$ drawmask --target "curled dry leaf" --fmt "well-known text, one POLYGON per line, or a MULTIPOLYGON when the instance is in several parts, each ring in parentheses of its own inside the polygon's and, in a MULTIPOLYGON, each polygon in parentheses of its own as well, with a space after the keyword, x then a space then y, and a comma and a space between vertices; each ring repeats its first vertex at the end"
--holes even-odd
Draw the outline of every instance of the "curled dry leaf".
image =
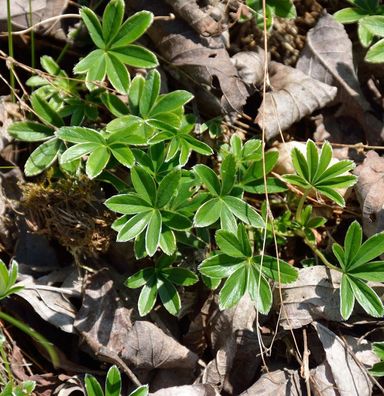
POLYGON ((180 395, 187 396, 220 396, 220 394, 214 387, 210 385, 205 385, 197 384, 195 385, 188 385, 168 388, 162 389, 154 393, 150 393, 150 396, 182 396, 180 395))
MULTIPOLYGON (((322 319, 332 321, 343 321, 340 312, 339 287, 341 278, 339 272, 330 270, 323 266, 312 266, 314 267, 304 268, 299 270, 299 276, 296 282, 286 285, 281 285, 281 290, 284 303, 280 324, 285 329, 295 329, 300 328, 308 324, 317 319, 322 319)), ((275 290, 275 301, 279 302, 279 292, 275 290)))
POLYGON ((282 370, 270 371, 262 375, 257 382, 244 392, 239 395, 242 396, 284 396, 288 395, 293 396, 301 396, 302 394, 300 382, 300 376, 297 370, 291 370, 286 369, 282 370))
POLYGON ((262 83, 264 74, 264 52, 259 46, 256 51, 242 51, 235 54, 231 59, 232 62, 236 68, 241 79, 247 86, 251 93, 255 92, 256 87, 262 83))
MULTIPOLYGON (((212 37, 207 40, 201 37, 180 19, 169 21, 158 21, 151 26, 148 33, 159 52, 173 67, 170 71, 173 75, 183 86, 189 85, 201 107, 203 115, 213 116, 223 113, 229 113, 241 110, 248 96, 247 90, 244 83, 239 77, 237 72, 221 39, 212 37)), ((167 15, 172 10, 161 2, 149 0, 131 0, 128 5, 138 11, 144 9, 152 12, 156 15, 167 15)))
POLYGON ((382 158, 374 151, 369 151, 366 156, 364 162, 355 169, 354 174, 358 176, 358 181, 355 187, 356 194, 359 201, 362 212, 364 232, 368 237, 384 230, 384 158, 382 158))
POLYGON ((372 394, 372 384, 366 370, 362 364, 359 364, 350 347, 340 338, 330 330, 319 323, 314 322, 313 325, 323 346, 326 356, 326 360, 329 365, 333 378, 333 381, 336 386, 340 396, 368 396, 372 394))
POLYGON ((337 92, 336 88, 316 80, 308 76, 299 70, 275 62, 271 62, 269 68, 271 91, 267 93, 259 109, 256 121, 261 128, 265 128, 266 138, 270 139, 278 135, 280 131, 283 131, 293 124, 314 111, 323 107, 332 101, 335 97, 337 92))
POLYGON ((343 112, 348 115, 358 120, 364 130, 366 137, 370 144, 377 144, 384 135, 383 123, 371 114, 372 108, 362 93, 354 66, 353 60, 352 43, 347 34, 343 25, 338 22, 330 15, 325 13, 319 20, 315 27, 308 31, 306 45, 299 59, 296 68, 314 79, 338 87, 338 93, 337 100, 343 104, 343 112))

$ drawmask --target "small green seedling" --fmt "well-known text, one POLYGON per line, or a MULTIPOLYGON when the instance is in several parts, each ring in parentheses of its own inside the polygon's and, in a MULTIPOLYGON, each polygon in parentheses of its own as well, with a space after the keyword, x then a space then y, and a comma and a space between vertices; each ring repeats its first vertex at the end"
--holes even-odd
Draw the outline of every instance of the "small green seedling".
POLYGON ((36 386, 36 382, 35 381, 27 380, 29 381, 24 381, 20 384, 18 385, 14 385, 14 383, 10 381, 4 387, 0 392, 0 396, 32 396, 34 390, 36 386))
POLYGON ((345 24, 358 23, 358 36, 361 43, 364 47, 370 47, 365 57, 366 62, 379 63, 384 62, 384 6, 377 0, 347 0, 352 6, 338 11, 333 15, 338 22, 345 24), (382 38, 374 44, 375 36, 382 38))
POLYGON ((149 256, 153 256, 159 247, 168 255, 173 254, 176 249, 176 243, 175 230, 188 230, 192 225, 190 219, 181 213, 172 210, 171 205, 172 199, 177 192, 180 183, 181 175, 181 171, 177 169, 173 170, 158 183, 154 179, 145 169, 139 166, 136 166, 131 169, 131 179, 135 192, 131 193, 115 195, 108 199, 104 204, 112 211, 123 214, 123 216, 117 219, 112 226, 118 233, 117 240, 122 242, 134 239, 140 239, 144 242, 146 251, 149 256))
POLYGON ((341 207, 345 207, 345 201, 341 194, 335 190, 337 189, 350 187, 356 183, 357 177, 348 173, 355 167, 354 161, 346 160, 339 161, 331 165, 332 155, 332 146, 327 142, 324 143, 320 153, 312 140, 308 140, 306 146, 306 156, 297 148, 293 148, 291 154, 292 160, 296 175, 284 175, 284 180, 289 183, 298 186, 304 190, 304 194, 299 206, 298 216, 300 214, 303 204, 308 194, 314 191, 332 200, 341 207))
POLYGON ((341 314, 344 319, 348 319, 352 312, 356 300, 369 315, 376 317, 382 317, 384 314, 384 308, 381 300, 371 287, 367 283, 367 281, 384 282, 384 261, 370 261, 384 253, 384 232, 373 235, 362 244, 362 228, 358 222, 354 221, 350 226, 346 234, 343 247, 336 243, 332 247, 333 252, 337 259, 341 267, 342 277, 340 290, 341 314))
POLYGON ((206 227, 213 224, 220 218, 221 228, 236 232, 237 226, 237 219, 247 224, 257 228, 264 228, 264 222, 262 218, 253 207, 242 199, 242 190, 235 187, 236 177, 236 164, 234 155, 230 154, 223 160, 220 172, 221 176, 221 181, 212 169, 205 165, 199 164, 194 167, 194 171, 209 192, 209 199, 199 207, 194 218, 194 225, 197 227, 206 227))
POLYGON ((18 266, 17 262, 13 260, 9 269, 9 271, 4 263, 0 258, 0 300, 5 298, 12 294, 16 293, 24 288, 22 285, 16 283, 18 272, 18 266))
POLYGON ((298 276, 297 270, 282 260, 269 256, 254 255, 248 235, 244 225, 239 223, 237 233, 233 233, 226 230, 220 230, 216 232, 216 242, 220 250, 219 253, 204 260, 199 267, 199 271, 207 277, 217 279, 228 278, 225 282, 219 294, 220 309, 226 309, 236 305, 242 296, 247 292, 256 305, 257 309, 262 313, 268 313, 272 305, 272 293, 270 285, 267 279, 270 279, 280 283, 290 283, 296 280, 298 276))
POLYGON ((194 284, 198 281, 198 277, 191 271, 185 268, 172 266, 175 257, 163 255, 157 262, 155 266, 144 268, 128 278, 125 284, 130 288, 142 288, 139 298, 138 305, 139 312, 141 316, 147 315, 153 308, 159 295, 162 303, 169 313, 173 315, 177 315, 181 307, 180 297, 175 285, 180 286, 190 286, 194 284))
POLYGON ((132 43, 141 37, 146 31, 153 21, 153 13, 146 11, 141 11, 130 17, 123 23, 125 8, 124 0, 112 0, 106 5, 101 24, 98 17, 91 9, 84 7, 81 9, 80 14, 89 32, 91 39, 98 48, 90 53, 74 67, 74 74, 86 74, 87 85, 90 90, 96 87, 93 83, 97 82, 101 83, 106 75, 112 86, 120 93, 127 94, 130 83, 130 75, 125 65, 127 65, 138 68, 151 68, 156 67, 158 63, 155 55, 147 49, 132 43))

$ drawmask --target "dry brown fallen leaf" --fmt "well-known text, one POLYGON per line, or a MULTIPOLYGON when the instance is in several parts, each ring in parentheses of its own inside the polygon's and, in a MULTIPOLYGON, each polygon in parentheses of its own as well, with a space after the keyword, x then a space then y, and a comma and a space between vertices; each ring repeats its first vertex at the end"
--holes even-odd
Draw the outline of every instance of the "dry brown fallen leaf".
POLYGON ((276 136, 294 123, 318 109, 322 108, 332 101, 335 97, 338 89, 310 77, 299 70, 293 68, 276 62, 270 62, 269 69, 271 90, 266 95, 260 107, 256 118, 256 122, 261 128, 265 127, 266 138, 270 139, 276 136))
MULTIPOLYGON (((208 39, 200 36, 182 20, 178 19, 170 21, 156 21, 148 31, 148 33, 156 48, 170 65, 169 72, 183 85, 193 92, 204 116, 210 116, 241 111, 246 101, 248 94, 246 87, 239 77, 236 68, 232 63, 224 44, 220 38, 212 37, 208 39)), ((149 0, 131 0, 126 2, 128 7, 137 11, 145 9, 159 16, 167 15, 173 10, 162 2, 149 0)))
POLYGON ((379 121, 372 113, 371 106, 362 93, 353 61, 352 43, 347 34, 343 25, 338 22, 330 15, 325 13, 319 20, 315 27, 309 30, 306 39, 306 45, 300 56, 296 68, 314 79, 338 87, 337 101, 343 104, 342 110, 339 112, 353 117, 360 123, 364 130, 367 139, 370 144, 378 144, 384 136, 384 127, 383 122, 379 121))
POLYGON ((154 393, 150 393, 150 396, 220 396, 220 394, 214 387, 210 385, 205 385, 198 384, 194 385, 188 385, 168 388, 162 389, 154 393))
MULTIPOLYGON (((52 17, 61 15, 68 5, 68 0, 31 0, 32 15, 32 25, 52 17)), ((29 0, 18 0, 16 1, 10 1, 13 30, 22 30, 31 26, 29 12, 29 0)), ((51 35, 54 34, 58 38, 65 39, 65 35, 63 31, 59 32, 61 24, 56 21, 42 25, 37 29, 42 32, 46 29, 51 35)), ((7 9, 4 1, 4 6, 0 8, 0 32, 7 31, 7 9)))
MULTIPOLYGON (((106 270, 102 270, 89 278, 86 287, 82 306, 77 315, 74 326, 91 349, 94 354, 99 355, 100 359, 110 361, 117 355, 129 366, 143 369, 147 371, 157 368, 171 369, 176 368, 187 368, 193 370, 198 359, 196 355, 150 322, 141 320, 135 321, 139 318, 136 309, 136 297, 129 293, 127 301, 123 304, 117 292, 117 285, 111 280, 106 270)), ((127 288, 127 293, 133 292, 127 288)))
MULTIPOLYGON (((38 315, 45 321, 67 333, 74 333, 73 325, 77 311, 75 307, 68 298, 68 294, 72 297, 80 298, 80 284, 77 278, 77 270, 72 267, 67 267, 50 273, 35 280, 31 275, 21 275, 20 279, 25 287, 21 291, 17 292, 18 296, 25 300, 38 315), (55 284, 55 287, 50 286, 55 284)), ((21 272, 25 266, 21 266, 20 268, 21 272)))
POLYGON ((336 385, 339 396, 370 396, 372 393, 372 384, 365 368, 357 362, 355 357, 346 343, 330 330, 318 322, 314 322, 313 325, 317 332, 320 340, 324 348, 326 356, 326 360, 329 366, 333 378, 332 382, 336 385))
POLYGON ((271 371, 264 374, 257 380, 257 382, 248 389, 239 395, 240 396, 301 396, 302 394, 300 382, 300 376, 297 370, 279 369, 280 370, 271 371))
MULTIPOLYGON (((339 272, 327 269, 325 266, 312 266, 314 267, 304 268, 299 270, 299 276, 297 281, 288 285, 281 285, 281 290, 284 303, 280 324, 285 329, 295 329, 300 328, 308 324, 317 319, 323 319, 333 321, 343 321, 339 311, 339 287, 341 278, 339 272)), ((274 293, 276 304, 280 301, 278 289, 274 293)))
POLYGON ((354 188, 362 210, 362 216, 364 232, 368 237, 384 230, 384 158, 380 157, 375 151, 369 151, 366 155, 364 162, 355 169, 354 174, 358 176, 358 181, 354 188))

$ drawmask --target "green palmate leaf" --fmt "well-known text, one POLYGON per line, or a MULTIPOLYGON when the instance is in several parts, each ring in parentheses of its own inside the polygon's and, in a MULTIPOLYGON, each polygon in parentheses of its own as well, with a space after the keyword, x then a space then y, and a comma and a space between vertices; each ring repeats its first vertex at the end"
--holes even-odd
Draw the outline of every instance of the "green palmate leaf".
POLYGON ((353 309, 355 302, 355 296, 347 275, 343 275, 342 278, 340 288, 340 311, 342 316, 345 320, 349 319, 350 316, 353 310, 353 309))
POLYGON ((127 146, 121 143, 118 143, 114 144, 109 147, 113 156, 123 165, 129 167, 129 168, 133 166, 134 164, 135 159, 133 154, 130 148, 127 146))
POLYGON ((153 179, 143 168, 137 166, 132 168, 131 177, 132 183, 137 193, 144 199, 148 202, 152 204, 156 203, 156 188, 155 183, 153 179))
POLYGON ((149 72, 145 80, 144 87, 140 96, 139 106, 140 114, 143 115, 147 115, 150 111, 159 95, 160 91, 160 75, 157 69, 149 72))
POLYGON ((38 95, 34 94, 30 96, 30 100, 33 110, 37 113, 38 117, 52 125, 59 127, 64 125, 64 121, 62 119, 55 110, 49 105, 47 101, 38 95))
POLYGON ((345 256, 343 248, 338 244, 336 243, 335 242, 332 246, 332 250, 340 265, 343 271, 345 271, 345 256))
POLYGON ((85 387, 87 392, 87 396, 104 396, 104 394, 100 384, 99 383, 96 378, 91 375, 87 374, 86 373, 85 380, 85 387))
POLYGON ((353 169, 354 169, 355 165, 352 161, 346 160, 342 160, 332 165, 325 170, 322 174, 318 174, 317 177, 317 181, 325 182, 326 180, 334 178, 337 176, 341 175, 353 169))
POLYGON ((360 24, 364 26, 367 30, 371 32, 371 33, 380 37, 384 37, 384 15, 374 15, 372 16, 367 16, 360 20, 360 24))
POLYGON ((320 193, 326 197, 330 199, 340 206, 340 207, 344 207, 345 205, 345 201, 341 194, 336 191, 332 188, 323 186, 317 188, 320 193))
POLYGON ((97 84, 93 84, 103 81, 105 77, 106 73, 106 53, 103 53, 97 60, 87 73, 86 78, 86 83, 88 90, 92 90, 97 88, 97 84))
POLYGON ((144 385, 139 387, 131 393, 130 394, 129 396, 148 396, 149 394, 149 390, 148 385, 144 385))
POLYGON ((151 210, 151 207, 147 201, 143 199, 138 195, 133 193, 125 194, 117 195, 113 196, 105 201, 105 205, 111 210, 118 213, 125 214, 134 214, 143 212, 151 210))
POLYGON ((339 22, 343 24, 355 23, 356 22, 367 15, 367 13, 363 10, 356 8, 352 8, 348 7, 350 8, 345 8, 336 12, 337 13, 333 14, 334 18, 339 22))
POLYGON ((94 143, 105 144, 105 140, 99 132, 95 130, 89 128, 79 127, 62 127, 56 132, 56 136, 62 140, 67 141, 73 143, 88 143, 92 142, 94 143))
POLYGON ((239 198, 231 196, 225 196, 223 199, 224 202, 235 216, 245 223, 257 228, 264 228, 265 224, 261 216, 257 213, 255 209, 245 202, 239 198))
POLYGON ((153 267, 148 267, 141 270, 140 270, 133 275, 128 278, 125 282, 126 286, 133 289, 141 287, 145 284, 148 283, 151 278, 154 274, 155 270, 153 267))
POLYGON ((172 212, 164 210, 162 210, 163 221, 169 228, 182 231, 191 228, 192 224, 192 223, 189 218, 179 213, 172 212))
POLYGON ((45 125, 34 122, 28 121, 23 122, 16 122, 11 124, 8 129, 8 133, 13 137, 18 140, 23 141, 33 142, 42 141, 49 139, 53 134, 53 130, 45 125))
POLYGON ((222 204, 220 216, 220 224, 222 229, 235 233, 236 233, 237 227, 237 222, 236 218, 230 210, 227 205, 223 204, 222 204))
POLYGON ((158 208, 164 207, 171 199, 174 194, 175 194, 180 182, 181 178, 181 174, 180 170, 174 170, 166 176, 164 178, 159 185, 157 196, 157 201, 156 203, 158 208))
POLYGON ((284 175, 283 177, 284 181, 293 185, 296 185, 303 188, 307 189, 311 187, 301 176, 295 175, 284 175))
POLYGON ((221 191, 221 195, 227 195, 232 189, 235 182, 236 168, 236 164, 235 159, 233 155, 229 154, 223 161, 221 168, 221 176, 222 182, 221 191))
POLYGON ((138 303, 138 307, 140 316, 144 316, 148 314, 153 308, 156 302, 157 294, 158 293, 157 288, 157 280, 155 276, 152 276, 143 287, 140 293, 138 303))
POLYGON ((145 84, 145 80, 141 75, 137 75, 132 81, 131 85, 130 86, 128 95, 129 97, 129 106, 130 112, 134 115, 140 115, 140 102, 142 94, 145 84))
POLYGON ((107 92, 103 92, 100 97, 105 107, 116 117, 121 117, 129 114, 129 110, 127 106, 120 98, 113 94, 107 92))
POLYGON ((355 269, 377 257, 382 254, 383 254, 384 250, 384 232, 376 234, 371 237, 362 244, 360 248, 356 253, 352 260, 348 264, 347 268, 349 272, 355 269))
POLYGON ((199 280, 196 274, 195 274, 191 271, 185 268, 177 267, 178 268, 172 267, 170 268, 165 268, 162 272, 162 273, 168 280, 174 284, 182 286, 190 286, 194 284, 199 280))
POLYGON ((141 11, 136 13, 130 17, 124 22, 119 31, 117 35, 114 39, 112 44, 112 48, 117 48, 124 47, 129 44, 135 41, 142 36, 151 24, 153 20, 153 14, 148 11, 141 11))
POLYGON ((201 263, 199 267, 199 271, 204 275, 211 278, 225 278, 229 276, 245 263, 244 258, 236 258, 228 256, 224 254, 217 254, 219 255, 212 256, 206 259, 201 263))
POLYGON ((125 94, 128 92, 130 81, 130 77, 128 71, 124 65, 113 53, 109 53, 109 54, 105 56, 106 62, 106 73, 109 80, 114 88, 119 92, 125 94))
POLYGON ((372 46, 368 51, 365 57, 366 62, 377 63, 383 63, 384 61, 384 38, 373 45, 372 46))
POLYGON ((253 252, 249 238, 245 227, 243 224, 239 224, 237 228, 237 238, 242 248, 242 251, 246 257, 252 257, 253 253, 253 252))
POLYGON ((121 388, 121 377, 119 369, 114 365, 108 371, 106 379, 105 388, 105 396, 120 396, 121 388))
POLYGON ((384 376, 384 362, 381 362, 374 364, 372 368, 369 371, 370 374, 374 376, 378 376, 379 377, 384 376))
POLYGON ((344 251, 345 253, 344 258, 345 262, 350 263, 354 258, 361 246, 362 242, 362 229, 360 225, 357 221, 354 221, 348 229, 344 242, 344 251))
POLYGON ((324 142, 323 146, 322 147, 319 159, 319 166, 317 171, 317 175, 322 175, 328 167, 332 159, 332 148, 329 142, 324 142))
POLYGON ((73 72, 76 74, 80 74, 85 73, 96 65, 99 61, 104 55, 104 51, 100 49, 97 49, 88 54, 85 58, 81 59, 74 67, 73 72))
POLYGON ((42 144, 32 152, 25 164, 24 171, 27 176, 34 176, 39 174, 43 171, 48 168, 53 164, 57 157, 61 146, 61 142, 58 139, 54 138, 47 141, 42 144))
POLYGON ((115 37, 118 32, 123 20, 124 12, 125 8, 125 4, 123 0, 111 0, 107 5, 103 14, 102 27, 103 42, 109 44, 115 37))
POLYGON ((158 292, 161 300, 163 304, 167 311, 173 315, 177 315, 181 307, 181 303, 179 294, 177 290, 173 284, 166 279, 158 279, 158 292))
POLYGON ((264 314, 268 313, 272 305, 272 301, 273 299, 271 289, 269 284, 256 268, 253 267, 248 270, 248 277, 247 288, 249 293, 252 300, 255 301, 257 310, 264 314))
POLYGON ((291 151, 292 162, 297 173, 300 176, 306 180, 309 180, 309 171, 307 162, 304 156, 299 149, 295 148, 291 151))
POLYGON ((350 274, 360 279, 367 280, 367 281, 384 282, 384 261, 378 261, 376 262, 370 262, 365 265, 356 268, 348 271, 350 274))
POLYGON ((217 176, 213 170, 206 166, 201 164, 194 166, 194 170, 202 182, 208 190, 212 195, 219 195, 221 189, 220 182, 217 176))
POLYGON ((382 303, 380 299, 376 293, 367 284, 360 280, 352 277, 348 277, 349 282, 354 294, 356 299, 366 312, 372 316, 377 317, 382 317, 384 313, 384 308, 382 303))
POLYGON ((253 262, 260 267, 261 270, 264 275, 273 280, 284 284, 291 283, 297 280, 298 276, 298 271, 294 267, 290 265, 286 262, 280 259, 278 260, 274 257, 264 255, 263 257, 259 256, 253 257, 253 262))
POLYGON ((375 354, 382 360, 384 360, 384 342, 374 342, 372 345, 372 349, 375 354))
POLYGON ((161 249, 165 254, 170 256, 171 255, 176 251, 176 238, 174 232, 167 227, 163 225, 162 234, 161 232, 159 244, 161 249))
POLYGON ((101 49, 105 48, 105 41, 104 43, 102 28, 99 20, 96 14, 90 9, 86 7, 84 7, 80 10, 80 14, 83 21, 87 28, 91 38, 95 45, 101 49))
POLYGON ((162 218, 159 210, 153 210, 148 225, 146 232, 145 243, 146 251, 149 256, 153 256, 156 252, 157 248, 159 244, 160 236, 162 225, 162 218))
POLYGON ((193 95, 186 91, 181 90, 177 90, 162 96, 160 98, 152 109, 151 112, 152 115, 163 113, 171 112, 183 106, 191 100, 193 99, 193 95))
POLYGON ((197 227, 206 227, 216 222, 219 218, 221 214, 222 208, 222 201, 218 198, 212 198, 201 206, 197 211, 194 218, 194 225, 197 227))
POLYGON ((97 148, 89 155, 86 166, 86 173, 89 178, 92 179, 96 177, 101 174, 101 173, 108 163, 110 159, 110 151, 105 146, 97 148))
POLYGON ((247 285, 247 280, 248 276, 246 266, 242 265, 234 272, 233 272, 225 282, 224 285, 219 294, 219 303, 220 309, 227 309, 232 307, 237 304, 246 291, 247 285))
POLYGON ((224 230, 220 230, 216 232, 216 241, 221 251, 225 254, 231 257, 247 257, 247 253, 249 253, 249 249, 245 250, 242 243, 238 239, 234 233, 224 230))
POLYGON ((130 240, 138 236, 147 226, 152 216, 152 212, 142 212, 144 213, 139 213, 134 216, 127 221, 120 229, 118 233, 117 240, 119 242, 125 242, 130 240))
POLYGON ((96 143, 80 143, 73 146, 68 149, 62 154, 60 158, 60 162, 63 164, 73 161, 80 158, 85 155, 86 155, 100 147, 100 144, 96 143))
POLYGON ((369 47, 372 43, 374 36, 371 32, 364 27, 365 26, 359 23, 358 26, 358 35, 360 42, 365 48, 369 47))
POLYGON ((345 188, 353 185, 356 183, 357 179, 355 176, 351 175, 346 175, 344 176, 338 176, 333 178, 329 178, 325 180, 320 182, 317 184, 317 188, 323 187, 324 186, 330 188, 338 188, 336 189, 345 188))
POLYGON ((123 63, 134 67, 141 68, 152 68, 158 66, 158 62, 156 56, 150 51, 142 47, 135 45, 130 44, 125 47, 119 48, 115 48, 109 52, 115 56, 123 63))
POLYGON ((308 176, 309 180, 314 180, 316 177, 317 172, 319 165, 319 159, 318 150, 315 144, 312 140, 308 140, 306 147, 306 158, 308 167, 308 171, 309 175, 308 176))

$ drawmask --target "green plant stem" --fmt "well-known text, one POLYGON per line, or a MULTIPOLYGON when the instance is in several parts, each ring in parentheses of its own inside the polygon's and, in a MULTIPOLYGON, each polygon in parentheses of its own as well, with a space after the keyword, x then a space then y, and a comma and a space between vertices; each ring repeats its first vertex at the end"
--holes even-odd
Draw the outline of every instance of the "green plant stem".
MULTIPOLYGON (((30 38, 31 40, 31 67, 34 68, 35 68, 36 63, 35 58, 35 33, 33 29, 31 32, 30 38)), ((29 25, 31 26, 33 25, 33 21, 32 17, 33 13, 32 6, 32 0, 29 0, 29 25)))
POLYGON ((30 327, 13 317, 1 311, 0 312, 0 319, 4 320, 10 323, 22 331, 26 334, 33 338, 38 342, 45 348, 49 355, 54 366, 58 366, 58 357, 56 352, 51 343, 47 339, 30 327))
POLYGON ((8 381, 11 382, 13 388, 14 380, 14 379, 6 353, 3 346, 4 345, 3 343, 0 347, 0 352, 1 358, 8 376, 8 381))
MULTIPOLYGON (((10 6, 11 4, 11 0, 7 0, 7 19, 8 41, 8 55, 12 58, 14 58, 13 41, 12 31, 11 12, 10 6)), ((9 67, 10 73, 11 96, 12 103, 13 102, 15 102, 15 97, 14 93, 15 89, 15 78, 13 70, 14 67, 12 63, 11 63, 9 67)))
POLYGON ((299 203, 296 210, 296 216, 295 214, 296 219, 300 224, 301 222, 301 216, 303 207, 306 199, 308 195, 310 190, 308 189, 307 191, 306 189, 300 199, 299 203))
POLYGON ((341 269, 330 263, 326 257, 324 255, 317 247, 316 245, 312 243, 305 237, 304 236, 304 241, 309 248, 310 246, 310 248, 317 257, 322 261, 324 265, 330 269, 340 272, 341 272, 341 269))

